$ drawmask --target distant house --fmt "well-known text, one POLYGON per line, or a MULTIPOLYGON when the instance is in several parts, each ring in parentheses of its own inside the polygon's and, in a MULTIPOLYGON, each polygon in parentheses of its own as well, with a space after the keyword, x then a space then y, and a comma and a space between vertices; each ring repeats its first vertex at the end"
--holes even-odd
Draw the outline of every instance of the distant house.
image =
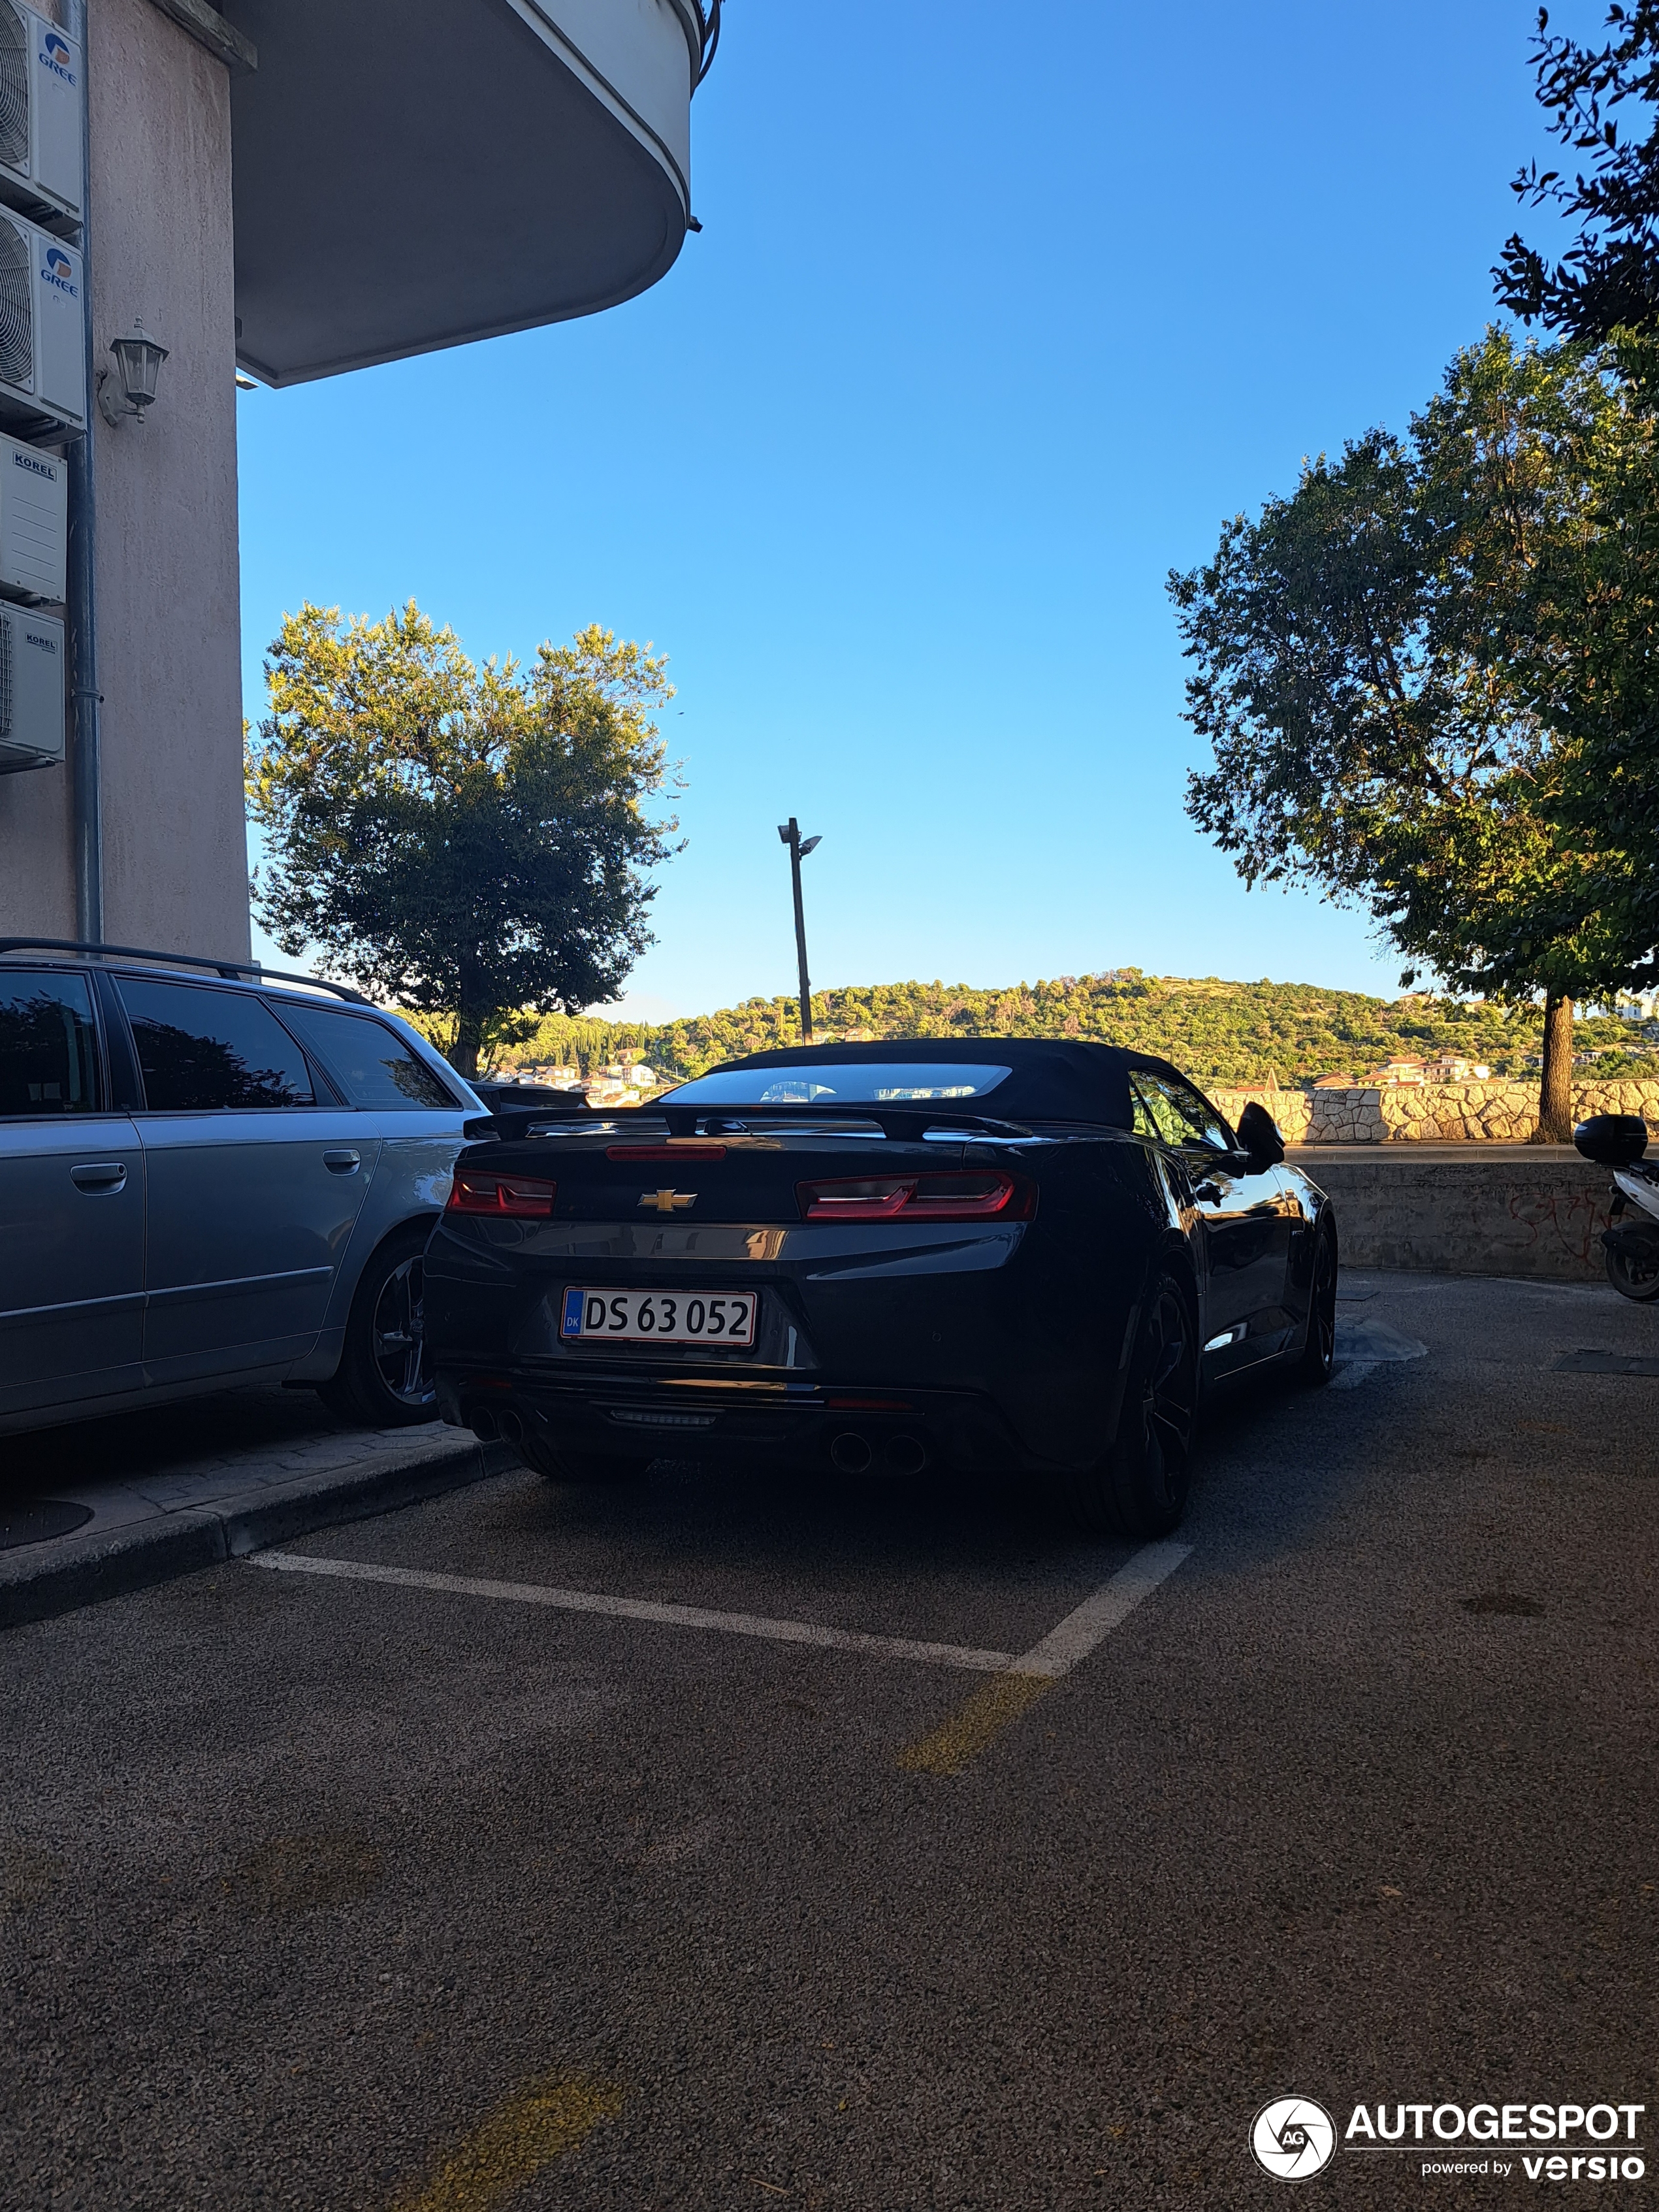
POLYGON ((1459 1084, 1486 1080, 1491 1076, 1491 1068, 1487 1064, 1476 1063, 1455 1054, 1446 1054, 1424 1064, 1424 1079, 1431 1082, 1459 1084))
POLYGON ((1312 1087, 1316 1090, 1332 1090, 1358 1087, 1354 1076, 1346 1073, 1339 1073, 1326 1075, 1316 1079, 1312 1087))
POLYGON ((1375 1085, 1420 1085, 1427 1079, 1426 1063, 1419 1058, 1395 1057, 1385 1062, 1370 1075, 1367 1082, 1375 1085))

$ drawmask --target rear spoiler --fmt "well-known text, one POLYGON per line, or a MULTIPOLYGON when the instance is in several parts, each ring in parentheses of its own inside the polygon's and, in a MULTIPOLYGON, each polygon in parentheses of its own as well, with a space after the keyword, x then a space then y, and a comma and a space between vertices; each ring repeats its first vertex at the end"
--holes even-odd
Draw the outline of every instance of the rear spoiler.
POLYGON ((884 1103, 848 1105, 785 1104, 720 1109, 656 1103, 647 1107, 580 1111, 504 1111, 463 1124, 468 1139, 516 1141, 528 1136, 534 1127, 581 1117, 617 1123, 638 1121, 665 1126, 671 1138, 750 1133, 757 1124, 876 1124, 888 1139, 915 1141, 936 1130, 979 1136, 1028 1139, 1036 1133, 1030 1126, 991 1116, 954 1111, 946 1102, 898 1105, 884 1103))

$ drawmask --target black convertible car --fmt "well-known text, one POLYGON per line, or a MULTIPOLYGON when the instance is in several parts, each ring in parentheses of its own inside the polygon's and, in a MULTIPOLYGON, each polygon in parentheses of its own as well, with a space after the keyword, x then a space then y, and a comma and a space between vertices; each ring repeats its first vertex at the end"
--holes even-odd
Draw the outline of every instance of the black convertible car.
POLYGON ((425 1260, 425 1325, 444 1418, 487 1437, 507 1437, 528 1465, 556 1479, 604 1480, 640 1472, 656 1456, 750 1454, 858 1471, 1013 1467, 1061 1480, 1091 1525, 1143 1537, 1173 1528, 1187 1499, 1194 1413, 1209 1384, 1270 1361, 1318 1383, 1332 1372, 1338 1243, 1329 1201, 1293 1167, 1267 1113, 1249 1107, 1237 1134, 1190 1082, 1164 1061, 1089 1042, 988 1039, 846 1044, 762 1053, 724 1065, 635 1110, 501 1111, 477 1123, 425 1260))

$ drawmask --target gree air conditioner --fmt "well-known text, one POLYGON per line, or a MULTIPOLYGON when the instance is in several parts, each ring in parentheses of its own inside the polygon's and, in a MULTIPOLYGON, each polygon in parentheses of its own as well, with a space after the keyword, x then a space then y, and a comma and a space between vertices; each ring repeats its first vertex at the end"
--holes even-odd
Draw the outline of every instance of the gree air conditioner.
POLYGON ((0 209, 0 419, 26 431, 48 435, 59 425, 79 432, 86 422, 85 360, 82 321, 82 264, 79 252, 10 210, 0 209))
POLYGON ((0 197, 79 219, 82 193, 82 48, 46 13, 13 0, 0 0, 0 197))
POLYGON ((67 465, 64 459, 0 434, 0 596, 60 603, 65 598, 67 538, 67 465))
POLYGON ((65 717, 64 630, 61 621, 14 605, 0 605, 0 773, 61 764, 64 758, 65 717))

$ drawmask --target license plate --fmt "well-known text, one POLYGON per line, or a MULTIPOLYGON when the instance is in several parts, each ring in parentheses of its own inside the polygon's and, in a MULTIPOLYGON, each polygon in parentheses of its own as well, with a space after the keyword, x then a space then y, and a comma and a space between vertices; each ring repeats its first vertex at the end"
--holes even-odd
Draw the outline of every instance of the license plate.
POLYGON ((565 1291, 560 1334, 565 1339, 750 1346, 752 1342, 757 1298, 754 1293, 628 1291, 570 1287, 565 1291))

